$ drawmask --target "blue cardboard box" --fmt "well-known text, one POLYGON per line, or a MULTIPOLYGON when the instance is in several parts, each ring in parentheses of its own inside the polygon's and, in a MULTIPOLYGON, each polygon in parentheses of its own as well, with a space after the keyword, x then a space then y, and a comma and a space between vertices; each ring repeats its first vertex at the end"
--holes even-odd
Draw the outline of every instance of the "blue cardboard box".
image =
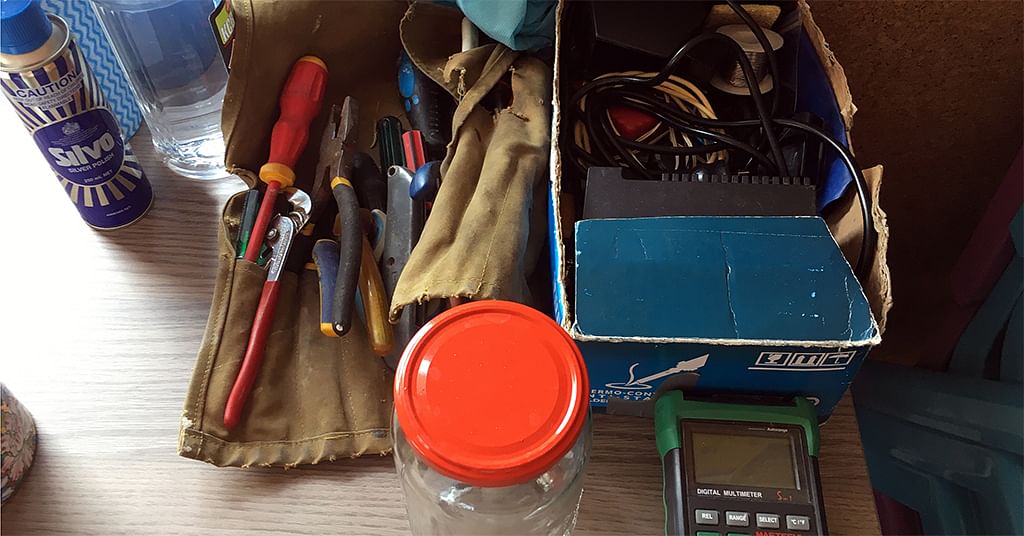
MULTIPOLYGON (((819 188, 819 204, 833 202, 828 222, 818 217, 672 217, 572 221, 562 195, 560 143, 553 143, 548 207, 555 318, 579 344, 589 369, 592 405, 596 410, 637 415, 650 414, 657 393, 670 389, 806 396, 817 405, 819 418, 826 419, 843 395, 870 349, 880 342, 891 299, 886 254, 888 231, 877 197, 881 168, 864 171, 873 193, 872 206, 878 239, 870 277, 861 286, 845 258, 856 258, 860 222, 849 184, 849 172, 836 160, 824 163, 829 177, 819 188)), ((782 22, 799 40, 797 109, 816 113, 840 141, 849 144, 849 125, 855 110, 842 69, 828 48, 804 1, 800 1, 791 21, 782 22)), ((560 91, 562 2, 557 20, 552 139, 561 142, 572 129, 560 117, 560 91)))
POLYGON ((865 295, 823 220, 816 217, 672 217, 588 220, 576 223, 575 317, 571 330, 587 359, 592 404, 626 412, 639 412, 631 402, 646 402, 660 389, 680 387, 717 392, 802 394, 816 402, 823 418, 838 402, 871 347, 880 341, 879 330, 865 295))

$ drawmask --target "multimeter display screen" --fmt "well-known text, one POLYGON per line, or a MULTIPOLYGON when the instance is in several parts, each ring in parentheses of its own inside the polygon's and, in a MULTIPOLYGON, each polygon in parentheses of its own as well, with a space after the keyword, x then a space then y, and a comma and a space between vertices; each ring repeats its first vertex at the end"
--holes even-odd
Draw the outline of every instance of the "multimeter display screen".
POLYGON ((781 434, 777 437, 747 434, 724 434, 693 431, 691 435, 695 482, 703 484, 792 489, 797 489, 795 464, 792 444, 788 434, 781 434))

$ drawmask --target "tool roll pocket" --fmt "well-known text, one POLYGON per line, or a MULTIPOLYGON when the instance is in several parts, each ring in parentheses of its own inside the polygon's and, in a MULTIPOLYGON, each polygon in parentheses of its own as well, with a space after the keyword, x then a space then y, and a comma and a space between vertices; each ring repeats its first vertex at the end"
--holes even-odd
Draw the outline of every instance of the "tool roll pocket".
MULTIPOLYGON (((219 231, 219 264, 210 315, 185 402, 178 446, 179 455, 222 466, 289 466, 391 451, 392 374, 370 347, 362 319, 354 314, 352 328, 344 338, 328 337, 319 331, 319 293, 315 269, 282 273, 278 301, 263 360, 240 423, 229 432, 223 423, 225 403, 241 365, 267 269, 237 258, 234 246, 244 195, 238 194, 225 205, 219 231)), ((397 60, 401 47, 399 24, 409 5, 402 0, 374 2, 235 0, 236 39, 222 117, 227 168, 252 186, 258 180, 255 172, 267 159, 271 128, 278 117, 278 95, 293 63, 301 56, 314 55, 324 60, 329 70, 324 110, 352 95, 361 107, 359 149, 370 152, 374 122, 383 115, 403 116, 397 89, 397 60)), ((310 127, 307 147, 295 168, 298 187, 310 191, 327 113, 322 111, 310 127)), ((458 50, 460 15, 457 11, 436 6, 420 7, 445 13, 437 34, 436 46, 458 50)))
POLYGON ((265 268, 236 257, 232 239, 241 213, 242 195, 236 195, 226 204, 219 234, 220 249, 218 275, 209 319, 186 400, 178 449, 180 455, 223 466, 288 466, 371 453, 386 453, 390 448, 391 374, 370 350, 364 328, 357 317, 351 333, 343 338, 326 338, 318 329, 317 314, 319 303, 316 272, 308 269, 299 274, 285 272, 279 281, 282 286, 264 359, 241 423, 230 433, 223 424, 224 406, 239 369, 266 274, 265 268))

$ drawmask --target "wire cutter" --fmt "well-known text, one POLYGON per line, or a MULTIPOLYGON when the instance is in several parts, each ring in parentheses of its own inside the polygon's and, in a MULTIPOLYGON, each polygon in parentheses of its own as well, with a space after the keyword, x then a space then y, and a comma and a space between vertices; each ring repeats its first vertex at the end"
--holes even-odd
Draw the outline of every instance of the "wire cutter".
MULTIPOLYGON (((353 99, 346 96, 342 108, 332 104, 328 122, 321 137, 320 156, 317 166, 314 187, 315 196, 327 202, 326 193, 330 192, 337 204, 341 231, 338 238, 339 256, 332 290, 321 283, 321 303, 329 299, 330 329, 337 336, 344 336, 351 329, 354 300, 358 282, 362 249, 358 199, 350 179, 352 171, 352 156, 357 134, 358 103, 353 99), (323 296, 324 290, 334 292, 323 296)), ((324 273, 325 266, 318 263, 321 281, 328 274, 324 273)), ((322 331, 328 332, 324 328, 322 321, 322 331)))
POLYGON ((317 267, 321 298, 320 328, 323 333, 330 336, 344 336, 351 328, 356 289, 359 289, 371 345, 375 353, 385 356, 393 350, 393 339, 391 327, 386 318, 387 301, 381 277, 368 241, 362 229, 358 197, 351 181, 358 123, 358 103, 350 97, 346 97, 342 106, 333 105, 321 141, 320 155, 314 187, 317 196, 327 196, 321 192, 331 192, 338 207, 339 230, 337 242, 328 239, 318 240, 313 247, 313 257, 317 267), (329 179, 329 190, 324 187, 329 179))

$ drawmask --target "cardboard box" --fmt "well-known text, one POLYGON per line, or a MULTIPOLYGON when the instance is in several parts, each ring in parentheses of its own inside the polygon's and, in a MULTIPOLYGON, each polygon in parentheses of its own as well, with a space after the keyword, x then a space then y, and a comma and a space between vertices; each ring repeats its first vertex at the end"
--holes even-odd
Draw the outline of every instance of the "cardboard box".
MULTIPOLYGON (((836 243, 848 259, 858 256, 862 223, 851 187, 830 206, 828 221, 817 218, 719 218, 685 217, 571 221, 562 200, 562 144, 572 127, 563 121, 559 96, 565 3, 561 4, 556 29, 555 87, 549 208, 555 318, 579 344, 589 368, 592 408, 618 413, 650 414, 653 397, 663 390, 681 388, 709 391, 806 396, 817 404, 819 418, 825 419, 839 401, 871 348, 880 342, 891 297, 886 259, 887 231, 884 212, 877 206, 881 168, 864 172, 872 193, 874 224, 879 236, 870 277, 861 288, 836 243), (723 275, 703 280, 694 278, 710 273, 723 275), (719 269, 708 271, 706 263, 716 263, 719 269)), ((804 1, 791 16, 800 34, 797 109, 821 116, 832 135, 847 142, 854 108, 842 69, 826 45, 804 1)), ((836 159, 825 164, 829 174, 848 173, 836 159)))

